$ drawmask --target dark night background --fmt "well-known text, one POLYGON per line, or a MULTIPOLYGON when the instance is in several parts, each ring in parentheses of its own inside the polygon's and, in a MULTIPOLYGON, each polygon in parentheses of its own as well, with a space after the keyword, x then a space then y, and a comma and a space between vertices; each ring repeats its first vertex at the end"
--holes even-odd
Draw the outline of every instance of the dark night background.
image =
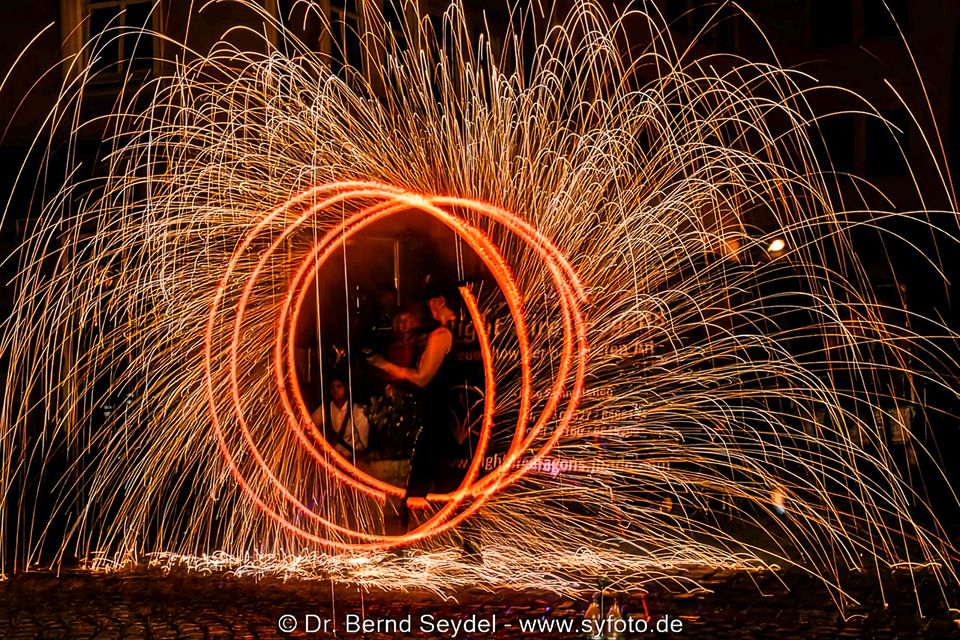
MULTIPOLYGON (((867 178, 889 196, 896 211, 949 209, 928 144, 936 155, 946 155, 947 166, 960 176, 960 4, 950 0, 887 0, 745 0, 742 4, 759 25, 783 66, 808 72, 823 84, 848 88, 865 97, 885 117, 906 130, 899 139, 918 182, 915 186, 889 132, 874 119, 852 114, 834 116, 823 121, 822 132, 835 167, 867 178), (894 13, 910 49, 905 46, 888 12, 894 13)), ((117 6, 125 6, 130 21, 147 19, 146 4, 133 0, 102 2, 80 0, 8 0, 0 4, 0 21, 6 28, 0 44, 0 68, 6 73, 36 35, 44 31, 8 76, 0 93, 0 193, 6 202, 32 142, 56 98, 64 76, 60 60, 78 45, 73 29, 88 13, 95 24, 116 14, 117 6)), ((927 317, 939 318, 955 329, 960 328, 960 310, 951 290, 919 256, 938 256, 950 281, 960 276, 960 247, 943 242, 938 245, 919 223, 898 223, 888 229, 917 245, 919 250, 870 231, 857 234, 854 241, 880 296, 892 301, 901 295, 893 282, 901 283, 909 309, 927 317)), ((748 59, 770 60, 768 46, 743 16, 730 11, 717 16, 718 26, 697 40, 698 53, 733 52, 748 59)), ((30 188, 39 166, 35 157, 27 163, 22 184, 11 199, 0 233, 0 253, 7 256, 21 240, 25 224, 42 192, 56 187, 60 175, 44 175, 33 193, 30 188)), ((667 0, 654 3, 670 22, 674 36, 681 45, 689 42, 717 11, 717 4, 667 0)), ((216 5, 192 19, 189 43, 200 52, 231 24, 248 24, 253 15, 228 5, 216 5)), ((931 428, 954 486, 960 486, 960 470, 953 456, 960 443, 954 418, 942 415, 931 418, 931 428)), ((166 0, 153 18, 153 27, 176 38, 184 37, 189 0, 166 0)), ((87 117, 109 112, 121 87, 109 74, 89 91, 81 110, 87 117)), ((150 57, 162 46, 159 41, 142 43, 132 57, 127 44, 108 51, 119 62, 130 62, 138 79, 156 71, 150 57)), ((96 172, 102 132, 90 126, 79 133, 76 153, 88 170, 96 172)), ((813 107, 821 112, 836 112, 863 107, 839 91, 817 92, 813 107)), ((486 9, 493 32, 508 19, 502 2, 464 2, 475 19, 486 9)), ((956 416, 960 410, 945 393, 931 392, 928 402, 956 416)), ((334 0, 331 13, 350 21, 352 8, 334 0)), ((954 510, 941 514, 956 537, 960 517, 954 510)), ((65 153, 66 138, 60 130, 53 140, 54 155, 65 153)), ((936 498, 949 490, 944 486, 930 485, 933 503, 950 504, 936 498)), ((272 9, 283 11, 293 5, 287 0, 265 0, 272 9)), ((442 13, 445 2, 424 2, 423 7, 432 14, 442 13)), ((0 295, 0 313, 10 314, 12 295, 0 295)), ((7 263, 0 275, 6 287, 16 265, 7 263)), ((948 215, 935 218, 950 232, 958 231, 948 215)), ((956 345, 946 344, 952 354, 956 345)))
MULTIPOLYGON (((750 18, 715 3, 689 0, 656 0, 646 3, 664 14, 679 48, 692 43, 694 56, 727 53, 758 61, 776 61, 779 65, 812 75, 821 86, 850 88, 904 133, 893 136, 877 119, 842 112, 821 121, 822 140, 837 171, 860 175, 878 186, 891 202, 871 202, 880 209, 937 211, 953 208, 943 186, 956 190, 960 167, 960 2, 949 0, 741 0, 750 18), (716 26, 703 34, 700 29, 711 20, 716 26)), ((186 638, 276 638, 278 615, 354 611, 391 617, 427 611, 450 617, 494 613, 506 621, 524 617, 583 616, 588 603, 538 591, 464 589, 451 601, 426 592, 358 594, 351 586, 328 581, 306 582, 191 575, 91 575, 67 571, 64 576, 33 572, 0 582, 0 637, 49 638, 121 637, 186 638)), ((0 228, 0 256, 8 256, 23 239, 25 227, 41 201, 64 181, 57 171, 72 152, 88 176, 102 172, 103 130, 91 125, 78 132, 71 149, 64 127, 35 143, 41 150, 51 144, 50 161, 45 171, 38 150, 30 151, 67 75, 62 59, 77 52, 82 41, 124 11, 125 24, 145 24, 203 53, 228 28, 238 25, 256 26, 253 14, 226 3, 213 4, 200 14, 194 12, 205 0, 162 0, 150 18, 151 0, 0 0, 0 177, 0 197, 7 214, 0 228)), ((843 578, 861 602, 841 612, 822 582, 797 570, 752 574, 705 568, 687 573, 710 590, 707 594, 678 594, 653 586, 648 594, 622 594, 623 615, 683 616, 692 636, 721 638, 956 637, 957 611, 947 611, 940 583, 928 573, 894 572, 878 581, 868 572, 843 578)), ((880 300, 892 303, 960 330, 960 304, 951 286, 960 276, 960 245, 941 237, 939 243, 922 224, 905 220, 887 223, 885 235, 862 229, 853 240, 880 300), (924 260, 928 256, 942 265, 947 282, 924 260)), ((935 444, 950 483, 934 482, 931 468, 924 469, 928 495, 957 546, 960 542, 960 513, 951 487, 960 487, 958 404, 949 392, 927 389, 926 403, 943 411, 932 415, 920 441, 935 444)), ((83 120, 110 113, 124 86, 115 70, 121 64, 133 72, 127 91, 163 68, 154 58, 169 53, 161 40, 147 38, 135 46, 127 39, 103 50, 102 77, 88 88, 81 109, 83 120)), ((404 242, 381 245, 375 270, 410 259, 406 271, 393 274, 403 297, 421 275, 414 259, 433 231, 411 224, 404 242)), ((509 20, 506 0, 463 0, 470 21, 500 33, 509 20)), ((836 90, 813 92, 812 106, 819 114, 863 110, 864 104, 836 90)), ((350 25, 357 21, 356 0, 317 0, 332 19, 350 25)), ((12 313, 14 262, 0 268, 0 315, 12 313)), ((325 53, 331 53, 330 39, 320 38, 317 24, 308 20, 299 35, 325 53)), ((438 25, 446 0, 422 0, 421 9, 438 25)), ((288 14, 296 0, 261 0, 273 14, 288 14)), ((960 238, 955 216, 932 214, 934 223, 960 238)), ((360 47, 349 44, 334 64, 357 63, 360 47)), ((37 521, 43 524, 49 487, 41 486, 37 521)), ((939 345, 960 361, 960 347, 944 339, 939 345)), ((649 34, 639 27, 629 37, 641 47, 649 34)), ((237 46, 256 46, 255 40, 236 35, 237 46)), ((957 369, 940 372, 960 386, 957 369)), ((516 627, 496 637, 524 637, 516 627)), ((559 0, 560 11, 578 0, 559 0)), ((919 333, 933 329, 914 324, 919 333)), ((838 198, 849 193, 838 185, 838 198)), ((5 488, 13 496, 21 487, 5 488)))

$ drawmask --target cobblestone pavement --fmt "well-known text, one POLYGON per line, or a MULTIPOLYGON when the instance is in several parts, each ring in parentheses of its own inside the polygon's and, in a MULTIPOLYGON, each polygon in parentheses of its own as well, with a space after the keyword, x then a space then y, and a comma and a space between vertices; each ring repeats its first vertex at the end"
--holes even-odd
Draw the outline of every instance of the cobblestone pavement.
MULTIPOLYGON (((143 573, 112 575, 30 573, 0 583, 0 639, 65 638, 243 639, 296 637, 339 638, 453 637, 460 638, 584 638, 581 622, 589 603, 544 592, 465 590, 446 600, 425 592, 359 594, 357 590, 321 582, 288 582, 191 575, 166 576, 143 573), (352 633, 345 627, 348 614, 363 615, 368 621, 389 620, 398 625, 410 615, 411 631, 396 628, 352 633), (491 620, 496 615, 496 631, 440 630, 439 621, 491 620), (522 621, 557 621, 573 619, 574 631, 524 631, 522 621), (283 633, 279 627, 283 615, 292 616, 297 628, 293 633, 283 633), (432 633, 422 627, 424 615, 438 627, 432 633), (324 633, 323 620, 332 620, 324 633)), ((647 594, 623 594, 624 619, 633 621, 633 632, 618 637, 765 638, 960 638, 957 610, 949 610, 932 576, 920 576, 915 591, 908 574, 895 574, 885 578, 887 608, 877 586, 864 576, 850 576, 845 583, 864 605, 849 607, 843 616, 821 583, 805 576, 717 572, 700 577, 710 592, 672 595, 660 587, 647 594), (917 600, 924 604, 924 618, 918 614, 917 600), (645 620, 654 632, 640 633, 645 620)), ((955 589, 948 594, 955 605, 960 595, 955 589)))

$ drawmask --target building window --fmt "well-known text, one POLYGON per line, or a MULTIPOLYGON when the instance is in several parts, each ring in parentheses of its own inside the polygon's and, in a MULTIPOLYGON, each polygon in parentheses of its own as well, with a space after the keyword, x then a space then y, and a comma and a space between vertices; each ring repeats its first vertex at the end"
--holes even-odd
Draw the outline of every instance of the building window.
POLYGON ((92 70, 104 76, 123 75, 128 71, 132 73, 144 73, 152 68, 155 54, 152 35, 142 32, 143 29, 152 29, 151 13, 153 8, 151 0, 89 0, 87 4, 89 37, 96 38, 100 34, 101 40, 92 52, 94 56, 92 70))
POLYGON ((61 12, 64 31, 64 46, 66 57, 73 57, 73 63, 69 68, 75 72, 88 63, 92 73, 96 74, 94 81, 102 83, 119 83, 128 75, 142 76, 151 70, 159 56, 158 41, 153 32, 159 31, 160 19, 160 5, 156 0, 61 0, 61 12))
POLYGON ((356 6, 356 0, 331 0, 330 20, 331 28, 331 53, 332 71, 337 74, 343 76, 347 67, 362 71, 363 55, 360 37, 361 19, 356 6))
POLYGON ((268 6, 277 16, 285 28, 278 34, 277 45, 289 53, 294 50, 286 37, 291 36, 310 49, 328 56, 332 72, 345 77, 347 68, 363 70, 364 56, 361 40, 361 16, 358 10, 358 0, 328 0, 313 5, 299 0, 279 0, 268 6))

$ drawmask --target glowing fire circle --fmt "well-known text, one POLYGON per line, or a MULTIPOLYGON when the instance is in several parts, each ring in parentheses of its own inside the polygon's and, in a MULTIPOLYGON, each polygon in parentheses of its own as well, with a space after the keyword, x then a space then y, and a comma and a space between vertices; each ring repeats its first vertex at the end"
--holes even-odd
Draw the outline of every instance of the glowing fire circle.
POLYGON ((553 448, 570 423, 582 398, 588 349, 582 306, 586 301, 584 290, 567 259, 549 240, 520 218, 498 207, 464 198, 419 195, 386 185, 368 182, 337 182, 316 187, 294 197, 269 213, 245 235, 229 260, 211 304, 204 340, 206 391, 217 444, 236 483, 266 516, 303 540, 339 550, 381 549, 410 544, 452 528, 476 511, 484 501, 504 487, 519 480, 553 448), (352 529, 320 516, 301 502, 276 476, 258 450, 244 415, 238 372, 238 353, 243 324, 258 279, 274 254, 301 227, 333 207, 345 210, 348 205, 357 209, 319 239, 301 261, 280 310, 273 339, 273 373, 286 423, 302 448, 331 477, 353 489, 378 500, 403 495, 403 488, 381 481, 360 470, 334 449, 314 424, 296 382, 294 328, 311 283, 324 263, 346 240, 370 224, 401 211, 416 210, 429 214, 456 232, 481 258, 501 288, 514 323, 521 366, 520 410, 510 447, 497 468, 478 478, 492 429, 496 395, 493 356, 485 325, 470 289, 460 290, 476 329, 484 366, 484 412, 476 451, 461 485, 451 494, 428 494, 426 501, 442 505, 430 518, 403 535, 378 535, 352 529), (510 231, 541 260, 553 279, 565 333, 549 396, 531 429, 527 427, 531 419, 533 388, 529 336, 523 309, 523 297, 507 263, 482 231, 454 213, 451 208, 484 217, 510 231), (269 505, 248 481, 228 443, 223 416, 231 415, 243 442, 245 454, 300 517, 292 519, 269 505), (229 335, 226 367, 214 361, 215 346, 224 335, 229 335), (227 292, 243 286, 232 312, 225 303, 227 292), (553 431, 534 452, 531 446, 553 421, 553 431), (250 256, 255 240, 271 239, 268 248, 250 256), (300 214, 279 232, 276 222, 292 212, 300 214), (228 403, 214 391, 226 385, 231 390, 228 403), (565 401, 560 418, 555 417, 565 401), (310 522, 315 530, 304 528, 310 522))

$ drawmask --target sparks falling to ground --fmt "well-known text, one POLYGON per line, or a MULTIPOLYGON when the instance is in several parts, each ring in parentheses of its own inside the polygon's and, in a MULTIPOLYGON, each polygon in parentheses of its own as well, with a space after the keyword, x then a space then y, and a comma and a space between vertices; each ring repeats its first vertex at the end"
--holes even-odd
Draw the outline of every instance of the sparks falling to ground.
MULTIPOLYGON (((2 348, 10 363, 0 427, 0 538, 15 541, 14 568, 28 567, 45 544, 59 548, 56 563, 76 553, 101 570, 145 559, 254 573, 323 575, 394 588, 453 588, 465 581, 570 589, 585 576, 614 573, 625 586, 678 579, 672 569, 689 565, 752 568, 798 565, 842 592, 843 572, 925 567, 954 582, 957 554, 888 446, 888 424, 903 419, 919 381, 948 388, 949 356, 933 341, 885 318, 849 240, 850 229, 894 215, 835 197, 836 176, 814 155, 818 116, 809 105, 810 78, 772 65, 730 59, 715 65, 676 47, 658 13, 637 8, 613 17, 590 0, 552 23, 518 11, 513 32, 473 36, 457 4, 449 7, 441 33, 414 19, 396 28, 371 9, 364 14, 363 67, 338 70, 265 12, 264 52, 240 51, 225 41, 203 57, 169 42, 165 71, 122 100, 110 121, 105 178, 67 181, 36 218, 18 255, 16 315, 5 321, 2 348), (463 291, 484 351, 486 391, 480 442, 508 441, 490 469, 480 449, 457 492, 429 496, 415 529, 403 535, 385 533, 383 524, 402 489, 368 475, 331 447, 313 425, 299 392, 291 335, 300 309, 311 304, 307 285, 338 245, 365 225, 406 210, 419 210, 446 225, 481 258, 500 288, 497 293, 463 291), (62 532, 35 523, 27 471, 59 468, 55 513, 68 521, 62 532), (444 551, 465 525, 489 552, 480 566, 451 563, 444 551), (131 400, 100 425, 89 426, 98 402, 120 389, 131 400), (482 332, 497 306, 509 310, 510 330, 482 332), (385 549, 414 546, 424 567, 407 558, 383 562, 385 549), (628 34, 650 35, 638 49, 628 34)), ((73 122, 93 71, 79 57, 49 124, 73 122)), ((954 214, 922 211, 911 215, 934 228, 954 223, 954 214)), ((904 427, 909 455, 930 456, 904 427)), ((93 53, 120 30, 88 43, 93 53)))

